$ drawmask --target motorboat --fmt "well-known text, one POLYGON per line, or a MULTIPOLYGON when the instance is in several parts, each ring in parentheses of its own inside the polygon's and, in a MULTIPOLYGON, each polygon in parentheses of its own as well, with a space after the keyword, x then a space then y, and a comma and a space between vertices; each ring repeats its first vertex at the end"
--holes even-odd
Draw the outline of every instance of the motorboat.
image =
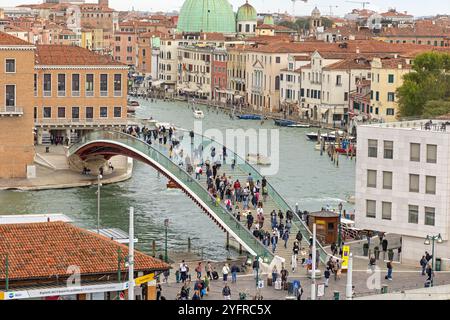
POLYGON ((241 115, 238 115, 238 118, 242 120, 262 120, 262 116, 258 115, 250 114, 245 114, 241 115))
POLYGON ((292 125, 288 125, 287 127, 303 128, 309 128, 312 126, 308 124, 294 124, 292 125))
POLYGON ((198 119, 203 119, 204 117, 204 115, 203 111, 199 110, 194 110, 194 114, 193 112, 195 118, 198 119))
POLYGON ((275 125, 284 127, 288 127, 292 125, 295 125, 296 123, 295 121, 282 119, 276 119, 275 121, 274 119, 275 125))
POLYGON ((138 101, 131 100, 130 102, 130 99, 127 103, 127 113, 134 114, 136 111, 140 106, 140 105, 138 101))
MULTIPOLYGON (((340 131, 334 131, 327 133, 321 134, 321 139, 326 140, 324 141, 328 142, 336 141, 336 133, 341 137, 347 139, 345 140, 355 141, 356 139, 355 137, 351 136, 345 136, 346 132, 338 130, 340 131)), ((307 138, 312 141, 318 141, 318 133, 316 132, 310 132, 306 134, 307 138)))

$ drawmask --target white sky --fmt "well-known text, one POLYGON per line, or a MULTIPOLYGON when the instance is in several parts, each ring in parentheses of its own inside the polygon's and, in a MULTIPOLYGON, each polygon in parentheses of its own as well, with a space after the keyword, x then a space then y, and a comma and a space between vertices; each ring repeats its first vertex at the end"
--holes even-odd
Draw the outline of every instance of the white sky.
MULTIPOLYGON (((393 7, 400 11, 406 11, 416 16, 443 14, 450 14, 450 0, 363 0, 371 3, 365 7, 378 11, 385 11, 389 8, 393 7)), ((148 11, 168 11, 179 10, 185 0, 110 0, 110 7, 119 10, 131 10, 133 6, 135 10, 148 11)), ((362 5, 355 3, 349 3, 345 0, 308 0, 308 4, 298 0, 295 6, 295 11, 296 15, 309 15, 313 8, 317 6, 323 14, 329 14, 331 5, 333 6, 332 10, 335 15, 343 15, 354 8, 361 8, 362 5)), ((248 0, 256 8, 258 12, 292 12, 292 0, 248 0)), ((21 4, 40 3, 44 0, 0 0, 0 7, 8 7, 21 4)), ((229 0, 235 10, 246 1, 244 0, 229 0)), ((85 2, 96 2, 96 0, 88 0, 85 2)))

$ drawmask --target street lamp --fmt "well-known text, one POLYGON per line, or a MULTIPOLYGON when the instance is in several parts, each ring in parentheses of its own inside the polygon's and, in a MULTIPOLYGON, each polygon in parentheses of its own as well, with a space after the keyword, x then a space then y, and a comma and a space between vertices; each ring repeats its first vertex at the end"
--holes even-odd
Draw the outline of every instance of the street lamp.
POLYGON ((343 205, 341 202, 338 206, 339 211, 339 215, 338 232, 338 245, 339 249, 341 247, 342 239, 342 223, 341 221, 342 217, 342 213, 343 205))
POLYGON ((168 233, 169 219, 165 219, 164 221, 165 231, 165 261, 167 264, 168 260, 168 250, 167 246, 168 238, 168 233))
POLYGON ((97 194, 97 231, 98 235, 100 232, 100 189, 102 185, 100 181, 101 181, 102 177, 102 176, 100 173, 97 178, 97 186, 98 186, 96 194, 97 194))
POLYGON ((256 259, 255 257, 257 263, 256 264, 256 286, 257 290, 259 288, 258 283, 259 285, 259 257, 257 254, 256 259))
MULTIPOLYGON (((435 261, 435 242, 440 243, 444 242, 443 241, 440 232, 437 236, 433 236, 427 235, 424 242, 425 245, 430 245, 430 242, 432 245, 432 271, 434 271, 435 261)), ((431 286, 433 286, 433 277, 431 277, 431 286)))

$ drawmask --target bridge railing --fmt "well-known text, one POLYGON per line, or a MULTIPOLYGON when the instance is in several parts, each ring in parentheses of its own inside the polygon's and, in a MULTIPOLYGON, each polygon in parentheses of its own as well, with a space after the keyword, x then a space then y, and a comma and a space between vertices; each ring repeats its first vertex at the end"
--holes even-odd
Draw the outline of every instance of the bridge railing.
MULTIPOLYGON (((307 242, 311 236, 312 238, 312 233, 297 213, 285 200, 278 192, 274 186, 266 179, 267 183, 268 194, 281 210, 285 213, 289 210, 294 213, 294 219, 292 222, 301 232, 307 242)), ((236 167, 243 171, 243 172, 250 173, 255 181, 257 180, 262 181, 263 177, 259 171, 255 167, 232 150, 225 146, 227 153, 227 159, 236 159, 236 167)), ((195 133, 194 138, 194 146, 202 145, 206 148, 207 146, 212 144, 216 149, 221 148, 217 151, 221 151, 224 145, 209 137, 195 133)), ((323 262, 326 262, 330 256, 318 240, 316 242, 316 247, 319 252, 320 257, 323 262)), ((183 141, 185 138, 190 144, 189 131, 184 129, 177 129, 184 133, 183 141)))
POLYGON ((260 257, 266 262, 271 262, 274 256, 271 251, 230 213, 222 203, 216 203, 216 201, 204 186, 203 186, 179 165, 175 163, 161 151, 141 140, 121 132, 101 131, 94 131, 84 136, 79 143, 72 145, 69 149, 69 155, 73 154, 80 148, 92 141, 103 141, 108 142, 112 141, 123 144, 149 157, 173 175, 179 180, 213 211, 216 216, 227 226, 247 245, 260 257))

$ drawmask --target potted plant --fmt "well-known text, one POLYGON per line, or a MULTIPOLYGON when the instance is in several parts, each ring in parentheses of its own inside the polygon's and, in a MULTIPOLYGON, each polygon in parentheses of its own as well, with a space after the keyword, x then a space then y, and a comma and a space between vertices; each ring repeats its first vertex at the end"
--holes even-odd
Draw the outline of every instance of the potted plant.
POLYGON ((389 249, 388 252, 388 257, 389 261, 392 261, 394 256, 394 252, 393 249, 389 249))
POLYGON ((374 251, 375 257, 378 261, 379 260, 380 252, 379 247, 377 246, 375 246, 374 251))
POLYGON ((369 245, 368 243, 364 243, 363 246, 363 254, 364 256, 368 256, 369 245))

